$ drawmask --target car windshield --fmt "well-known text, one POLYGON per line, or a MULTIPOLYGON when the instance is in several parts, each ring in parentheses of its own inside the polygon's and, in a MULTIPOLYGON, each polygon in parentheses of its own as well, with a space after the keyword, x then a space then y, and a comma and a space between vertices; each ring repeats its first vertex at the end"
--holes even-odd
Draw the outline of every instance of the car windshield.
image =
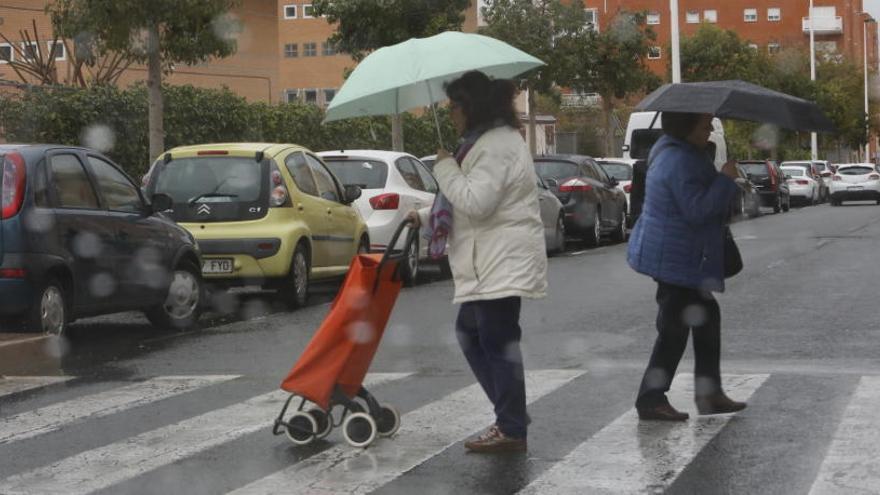
POLYGON ((787 168, 782 168, 783 172, 793 177, 798 176, 804 176, 806 172, 805 171, 804 169, 797 167, 785 167, 787 168))
POLYGON ((768 176, 768 169, 766 164, 762 163, 739 163, 740 166, 744 171, 747 174, 755 176, 768 176))
POLYGON ((571 162, 565 161, 540 160, 535 162, 536 170, 539 176, 543 179, 554 179, 559 180, 579 176, 577 165, 571 162))
POLYGON ((638 159, 647 159, 651 149, 656 142, 663 134, 662 129, 638 129, 633 131, 631 138, 630 149, 630 157, 638 159))
POLYGON ((838 175, 850 175, 852 176, 857 175, 865 175, 873 172, 875 170, 868 166, 858 166, 852 167, 842 168, 838 169, 838 175))
POLYGON ((380 161, 345 158, 338 159, 334 158, 324 158, 325 163, 344 185, 356 185, 364 189, 383 189, 386 183, 388 171, 387 165, 380 161))
POLYGON ((261 165, 251 157, 212 157, 187 158, 175 159, 164 165, 155 181, 154 193, 163 193, 171 196, 175 203, 180 203, 197 201, 202 203, 217 202, 254 202, 260 198, 262 187, 265 181, 261 180, 261 165))
POLYGON ((632 167, 625 163, 605 161, 601 161, 600 164, 607 174, 620 181, 625 181, 632 180, 632 167))

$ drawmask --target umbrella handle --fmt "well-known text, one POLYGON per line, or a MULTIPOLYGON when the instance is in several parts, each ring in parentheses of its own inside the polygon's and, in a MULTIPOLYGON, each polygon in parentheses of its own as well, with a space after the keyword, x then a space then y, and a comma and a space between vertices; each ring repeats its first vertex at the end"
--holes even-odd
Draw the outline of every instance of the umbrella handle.
POLYGON ((428 90, 429 98, 430 103, 434 119, 438 137, 439 144, 441 149, 445 149, 445 145, 444 145, 441 131, 439 121, 436 110, 436 106, 433 100, 433 95, 429 80, 425 82, 428 90))

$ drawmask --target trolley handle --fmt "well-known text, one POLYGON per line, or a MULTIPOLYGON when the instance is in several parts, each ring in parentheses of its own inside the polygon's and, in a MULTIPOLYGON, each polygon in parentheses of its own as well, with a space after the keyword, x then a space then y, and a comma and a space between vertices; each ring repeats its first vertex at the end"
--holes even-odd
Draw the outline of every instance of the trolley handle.
POLYGON ((377 270, 377 278, 374 286, 373 293, 377 290, 381 273, 388 261, 398 261, 406 258, 415 239, 418 231, 414 224, 413 220, 407 218, 397 227, 391 239, 388 244, 385 252, 382 257, 377 270), (394 248, 405 228, 409 229, 401 252, 394 253, 394 248))

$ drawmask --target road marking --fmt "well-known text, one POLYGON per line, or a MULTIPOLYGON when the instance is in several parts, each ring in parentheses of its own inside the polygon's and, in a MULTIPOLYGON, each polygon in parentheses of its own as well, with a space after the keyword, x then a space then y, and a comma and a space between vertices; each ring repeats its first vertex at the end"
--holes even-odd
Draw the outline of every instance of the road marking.
POLYGON ((880 408, 880 376, 867 376, 861 378, 859 385, 853 395, 841 421, 810 492, 811 495, 838 494, 856 494, 875 493, 880 483, 880 431, 877 427, 877 412, 880 408))
MULTIPOLYGON (((519 493, 523 494, 646 493, 659 493, 669 486, 687 465, 700 451, 728 422, 733 415, 695 416, 692 409, 690 421, 680 423, 640 422, 634 409, 623 415, 576 448, 519 493)), ((725 375, 725 389, 735 399, 746 400, 770 375, 757 375, 725 375)), ((676 377, 669 395, 671 403, 678 408, 693 402, 693 375, 681 374, 676 377)))
POLYGON ((239 377, 239 375, 217 375, 213 376, 165 376, 107 391, 63 402, 6 418, 0 425, 0 445, 58 430, 74 422, 88 418, 95 418, 117 413, 135 407, 191 391, 203 387, 231 380, 239 377))
MULTIPOLYGON (((365 450, 351 448, 346 444, 339 445, 234 491, 234 495, 255 494, 300 494, 319 495, 344 493, 348 495, 368 493, 409 471, 468 436, 490 425, 494 419, 491 405, 479 385, 474 384, 404 415, 401 420, 402 426, 393 439, 378 441, 365 450)), ((527 391, 530 401, 534 401, 566 384, 585 372, 581 370, 541 370, 527 372, 527 391)))
MULTIPOLYGON (((289 394, 280 390, 257 396, 240 403, 203 414, 196 417, 69 457, 50 465, 12 476, 0 482, 0 493, 5 495, 38 493, 45 494, 86 494, 103 489, 256 431, 269 429, 282 404, 289 394)), ((407 377, 412 373, 370 373, 364 383, 370 386, 407 377)))
POLYGON ((0 397, 32 389, 38 388, 57 383, 61 383, 71 379, 74 377, 60 376, 46 376, 24 377, 7 377, 0 378, 0 397))
POLYGON ((7 341, 0 342, 0 348, 10 346, 18 345, 30 342, 34 342, 48 339, 49 337, 45 335, 40 336, 19 338, 7 341))

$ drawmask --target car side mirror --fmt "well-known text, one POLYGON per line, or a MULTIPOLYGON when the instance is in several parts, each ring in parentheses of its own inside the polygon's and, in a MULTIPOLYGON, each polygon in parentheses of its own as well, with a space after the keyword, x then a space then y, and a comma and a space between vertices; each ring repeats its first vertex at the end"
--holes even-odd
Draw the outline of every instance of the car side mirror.
POLYGON ((626 152, 630 150, 630 145, 625 144, 621 146, 622 151, 626 152))
POLYGON ((608 183, 611 187, 616 187, 619 183, 619 182, 616 178, 612 177, 610 177, 608 183))
POLYGON ((551 178, 549 178, 544 180, 544 181, 548 188, 555 188, 559 186, 558 180, 551 178))
POLYGON ((173 208, 173 199, 169 195, 162 193, 157 193, 152 196, 151 201, 150 209, 152 214, 160 213, 165 212, 173 208))
POLYGON ((791 178, 793 177, 789 174, 784 174, 784 178, 787 180, 793 179, 791 178))
POLYGON ((345 185, 344 188, 344 192, 345 200, 346 204, 351 204, 356 200, 361 197, 362 193, 361 187, 356 185, 345 185))

